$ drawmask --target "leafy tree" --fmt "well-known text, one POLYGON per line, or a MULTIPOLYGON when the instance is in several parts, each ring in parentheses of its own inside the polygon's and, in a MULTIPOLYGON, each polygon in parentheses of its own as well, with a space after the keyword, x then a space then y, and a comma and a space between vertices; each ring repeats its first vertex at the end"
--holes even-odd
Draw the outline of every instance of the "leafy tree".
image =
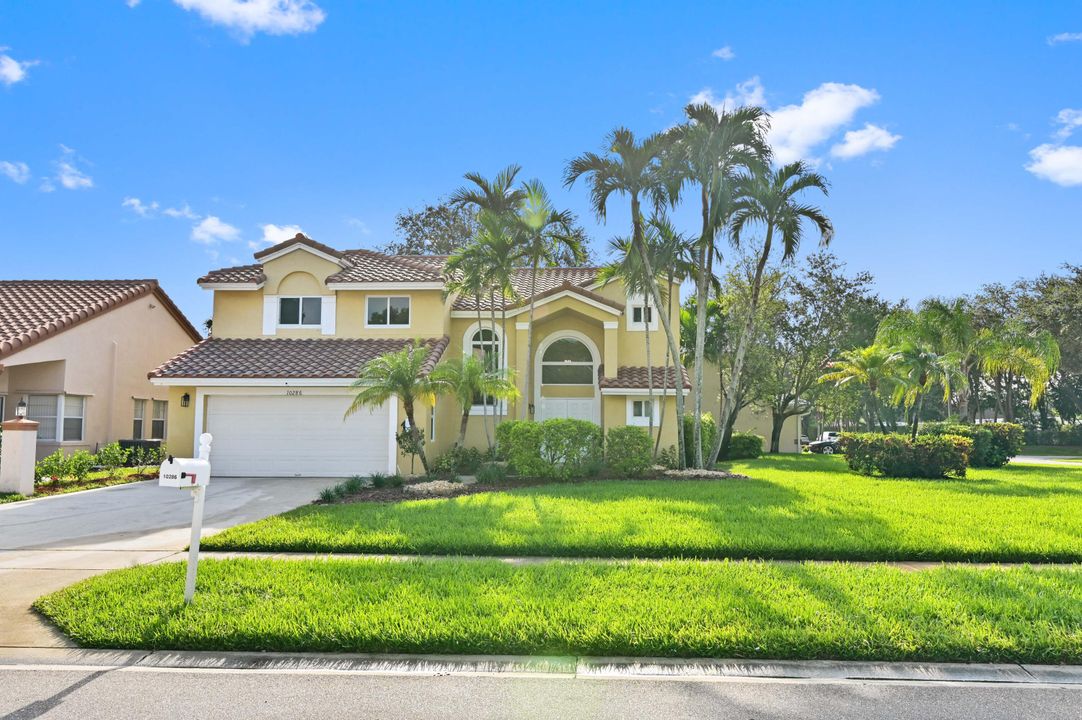
POLYGON ((459 435, 455 445, 464 447, 471 411, 478 397, 508 400, 515 398, 519 394, 514 382, 513 372, 508 369, 496 368, 488 368, 481 359, 471 354, 459 359, 442 360, 434 369, 431 374, 433 382, 439 383, 445 388, 445 392, 454 396, 459 404, 461 415, 459 435))
POLYGON ((831 372, 825 373, 819 378, 819 382, 831 382, 838 386, 843 386, 850 383, 862 385, 867 388, 866 403, 868 430, 873 432, 877 424, 882 432, 887 432, 880 408, 880 392, 891 387, 894 381, 894 369, 892 365, 892 354, 885 346, 874 344, 867 347, 843 351, 838 359, 830 363, 831 372))
MULTIPOLYGON (((592 207, 600 220, 606 220, 608 200, 614 193, 626 195, 630 199, 632 227, 632 246, 639 255, 647 276, 650 296, 656 308, 663 305, 658 278, 658 269, 653 266, 645 237, 645 221, 641 206, 643 199, 653 200, 655 206, 661 205, 667 197, 667 188, 662 178, 660 163, 669 141, 661 135, 651 135, 639 142, 627 128, 618 128, 607 136, 606 149, 603 154, 588 152, 572 160, 565 173, 565 186, 571 186, 581 177, 588 176, 592 207)), ((674 360, 678 378, 685 373, 670 318, 659 312, 669 348, 674 360)), ((677 426, 678 454, 682 466, 684 455, 684 441, 682 423, 677 426)), ((684 398, 682 392, 676 392, 677 416, 682 417, 684 413, 684 398)))
POLYGON ((466 245, 477 230, 476 214, 472 209, 441 200, 435 204, 427 205, 418 210, 410 208, 398 213, 395 218, 395 233, 398 239, 382 246, 378 249, 383 253, 406 255, 450 255, 466 245))
POLYGON ((944 402, 950 397, 952 386, 966 382, 961 369, 961 354, 955 351, 940 353, 928 345, 915 340, 905 340, 892 350, 891 361, 896 369, 894 397, 895 403, 902 403, 911 413, 911 439, 916 439, 925 396, 936 386, 942 387, 944 402))
POLYGON ((348 417, 364 408, 380 406, 389 401, 394 402, 400 400, 404 407, 409 433, 426 472, 428 471, 428 464, 423 445, 423 439, 416 424, 414 411, 417 401, 431 406, 436 395, 447 390, 446 383, 425 372, 425 364, 430 350, 418 339, 400 351, 384 354, 367 363, 351 386, 356 391, 353 401, 344 416, 348 417))
MULTIPOLYGON (((749 342, 754 328, 755 318, 762 287, 762 277, 776 241, 782 246, 782 260, 793 258, 802 240, 804 222, 811 222, 818 231, 821 245, 828 245, 833 235, 833 225, 819 208, 799 201, 806 190, 817 190, 827 194, 827 182, 821 175, 810 171, 803 162, 798 161, 781 167, 776 170, 768 169, 750 176, 742 182, 732 216, 730 235, 735 246, 748 245, 747 231, 758 226, 766 230, 763 239, 754 249, 755 267, 751 285, 751 298, 734 358, 733 372, 723 394, 723 416, 727 416, 735 405, 736 392, 749 342)), ((712 465, 716 462, 721 450, 720 434, 708 462, 712 465)))

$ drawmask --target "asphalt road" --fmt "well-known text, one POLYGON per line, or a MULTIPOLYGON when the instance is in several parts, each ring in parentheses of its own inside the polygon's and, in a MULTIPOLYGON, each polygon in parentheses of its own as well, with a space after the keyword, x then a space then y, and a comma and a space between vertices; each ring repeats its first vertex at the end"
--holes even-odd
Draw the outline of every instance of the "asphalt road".
POLYGON ((969 720, 1078 719, 1082 713, 1082 686, 860 681, 585 679, 565 676, 531 677, 383 675, 379 674, 161 670, 142 668, 62 669, 39 667, 0 667, 0 710, 3 720, 38 718, 134 718, 180 720, 187 718, 320 718, 383 719, 512 718, 516 720, 587 718, 722 718, 738 720, 857 719, 969 720))

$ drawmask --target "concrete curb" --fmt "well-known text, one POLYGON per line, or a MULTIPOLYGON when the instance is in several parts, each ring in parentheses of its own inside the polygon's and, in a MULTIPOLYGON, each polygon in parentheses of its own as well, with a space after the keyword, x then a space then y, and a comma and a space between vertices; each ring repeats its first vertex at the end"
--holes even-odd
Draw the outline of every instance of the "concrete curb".
POLYGON ((604 657, 354 654, 107 650, 68 648, 22 648, 0 647, 0 667, 19 667, 27 669, 69 667, 107 669, 276 672, 287 673, 347 673, 435 675, 524 675, 602 680, 635 678, 708 680, 741 679, 822 681, 992 683, 1082 686, 1082 665, 975 664, 951 663, 744 660, 604 657))

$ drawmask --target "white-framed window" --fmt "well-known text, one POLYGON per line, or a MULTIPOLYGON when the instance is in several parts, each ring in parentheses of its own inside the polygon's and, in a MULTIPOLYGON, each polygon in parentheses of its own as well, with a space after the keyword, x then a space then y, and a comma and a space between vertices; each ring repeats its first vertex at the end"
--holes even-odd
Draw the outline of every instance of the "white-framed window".
POLYGON ((564 337, 554 341, 545 349, 541 362, 541 383, 547 385, 592 385, 596 382, 592 352, 582 341, 571 337, 564 337))
POLYGON ((56 441, 57 437, 60 396, 54 395, 28 395, 27 400, 27 418, 39 423, 38 432, 38 438, 45 441, 56 441))
POLYGON ((658 423, 658 399, 656 398, 652 401, 648 398, 628 398, 627 403, 627 425, 648 427, 651 423, 651 416, 655 427, 658 423))
POLYGON ((27 400, 27 418, 39 423, 38 439, 48 442, 81 442, 84 438, 86 397, 74 395, 28 395, 27 400))
MULTIPOLYGON (((487 371, 494 371, 505 367, 504 346, 498 330, 494 333, 491 328, 480 328, 469 334, 466 344, 466 353, 471 354, 481 360, 487 371)), ((485 412, 486 407, 502 408, 503 403, 490 396, 477 394, 473 399, 473 412, 480 413, 485 412)))
POLYGON ((298 296, 294 297, 278 297, 278 327, 320 327, 322 323, 322 306, 323 298, 319 296, 298 296))
POLYGON ((429 417, 429 441, 435 441, 436 437, 436 403, 434 402, 430 410, 429 417))
POLYGON ((164 440, 166 437, 166 429, 168 402, 161 400, 152 400, 152 407, 151 434, 150 439, 159 440, 164 440))
POLYGON ((68 442, 80 442, 84 439, 85 397, 80 396, 64 395, 63 400, 63 417, 61 441, 68 442))
POLYGON ((411 303, 409 296, 368 296, 366 303, 366 327, 389 327, 408 328, 410 324, 411 303))
POLYGON ((144 422, 146 414, 146 399, 133 399, 133 417, 132 440, 141 440, 144 436, 144 422))
POLYGON ((627 316, 627 330, 634 331, 657 330, 657 315, 656 308, 644 295, 628 296, 626 318, 627 316))

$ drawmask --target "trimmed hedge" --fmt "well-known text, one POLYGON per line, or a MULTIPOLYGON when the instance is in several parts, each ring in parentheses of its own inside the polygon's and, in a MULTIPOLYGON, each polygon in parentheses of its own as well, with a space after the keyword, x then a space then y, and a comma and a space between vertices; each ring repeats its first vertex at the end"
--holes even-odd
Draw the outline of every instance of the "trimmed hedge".
POLYGON ((461 447, 451 447, 451 449, 430 464, 430 475, 474 475, 484 460, 484 453, 477 448, 461 447))
POLYGON ((510 463, 519 474, 528 477, 563 479, 594 474, 600 461, 602 453, 602 442, 600 426, 587 421, 574 419, 552 419, 539 422, 524 421, 515 423, 507 434, 505 451, 510 463))
POLYGON ((615 475, 622 477, 638 477, 644 475, 653 464, 651 439, 646 429, 634 426, 617 426, 608 430, 606 441, 606 461, 609 468, 615 475))
POLYGON ((1075 446, 1082 445, 1082 424, 1063 424, 1055 428, 1026 428, 1025 433, 1025 443, 1032 445, 1065 446, 1075 446))
POLYGON ((509 454, 508 450, 511 444, 511 436, 515 428, 529 421, 519 420, 504 420, 497 424, 495 433, 496 451, 497 457, 502 460, 509 460, 509 454))
MULTIPOLYGON (((702 443, 702 454, 705 461, 709 461, 709 457, 718 434, 718 426, 712 414, 707 412, 701 415, 702 433, 701 437, 702 443)), ((693 437, 694 425, 693 421, 694 415, 686 414, 683 418, 683 424, 685 443, 685 467, 694 467, 694 452, 693 437)))
POLYGON ((731 435, 729 450, 725 457, 726 460, 749 459, 759 458, 763 453, 764 437, 751 433, 739 432, 735 432, 731 435))
POLYGON ((920 435, 914 440, 898 434, 861 433, 843 435, 841 440, 848 465, 852 470, 865 475, 881 474, 888 477, 913 478, 942 478, 948 475, 964 478, 974 444, 971 439, 955 435, 920 435))
POLYGON ((968 438, 973 441, 973 450, 970 457, 970 464, 974 467, 1001 467, 1020 452, 1025 442, 1025 433, 1022 426, 1014 423, 985 423, 974 425, 944 422, 934 422, 923 425, 923 433, 930 435, 954 435, 968 438))

